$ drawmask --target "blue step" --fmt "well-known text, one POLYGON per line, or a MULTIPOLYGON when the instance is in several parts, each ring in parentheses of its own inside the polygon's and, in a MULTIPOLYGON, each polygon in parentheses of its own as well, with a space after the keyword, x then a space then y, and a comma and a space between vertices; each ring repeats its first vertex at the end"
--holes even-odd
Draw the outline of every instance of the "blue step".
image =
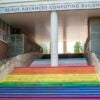
POLYGON ((92 89, 100 90, 100 86, 27 86, 29 87, 23 86, 7 86, 9 87, 5 86, 7 87, 0 86, 0 90, 3 89, 34 89, 39 90, 41 89, 45 89, 49 90, 47 89, 53 90, 51 89, 55 90, 53 89, 57 90, 61 90, 60 89, 66 90, 71 89, 69 90, 74 89, 84 89, 82 90, 86 89, 84 90, 88 89, 87 90, 91 89, 94 90, 92 89))
POLYGON ((54 86, 50 87, 44 86, 36 86, 32 87, 0 87, 0 96, 19 96, 17 95, 26 96, 55 96, 59 97, 60 96, 100 96, 100 87, 96 86, 92 87, 94 86, 71 86, 73 87, 64 86, 60 87, 62 86, 54 86))

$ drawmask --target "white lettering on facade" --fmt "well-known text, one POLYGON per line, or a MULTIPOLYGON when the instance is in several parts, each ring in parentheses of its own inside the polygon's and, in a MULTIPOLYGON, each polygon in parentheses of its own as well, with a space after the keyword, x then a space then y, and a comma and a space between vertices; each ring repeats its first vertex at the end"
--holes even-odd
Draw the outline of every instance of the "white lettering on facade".
POLYGON ((81 3, 83 2, 68 3, 56 3, 52 4, 54 3, 50 4, 38 4, 34 5, 36 4, 32 5, 21 6, 15 7, 17 6, 5 7, 1 7, 0 9, 0 13, 9 13, 24 12, 32 12, 41 11, 45 11, 60 10, 64 10, 79 9, 91 9, 100 8, 100 1, 95 1, 97 2, 85 2, 81 3))

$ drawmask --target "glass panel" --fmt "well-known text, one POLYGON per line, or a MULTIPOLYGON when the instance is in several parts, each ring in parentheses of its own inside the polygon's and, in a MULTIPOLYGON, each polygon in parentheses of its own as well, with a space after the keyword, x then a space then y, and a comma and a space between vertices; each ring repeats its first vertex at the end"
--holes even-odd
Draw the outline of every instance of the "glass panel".
POLYGON ((3 29, 3 24, 1 19, 0 21, 0 39, 3 40, 3 30, 2 27, 3 29))

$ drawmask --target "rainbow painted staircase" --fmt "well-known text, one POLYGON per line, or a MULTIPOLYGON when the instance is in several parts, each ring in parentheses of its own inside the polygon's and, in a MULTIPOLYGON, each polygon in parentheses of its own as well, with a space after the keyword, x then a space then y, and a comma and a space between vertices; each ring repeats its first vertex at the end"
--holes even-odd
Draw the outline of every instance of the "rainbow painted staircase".
MULTIPOLYGON (((42 67, 42 68, 38 66, 39 67, 24 67, 16 68, 4 79, 0 81, 0 100, 3 100, 3 98, 10 98, 10 100, 17 100, 15 99, 22 100, 49 100, 46 98, 49 98, 51 100, 63 100, 62 98, 66 98, 65 100, 68 98, 70 98, 70 99, 67 100, 71 100, 71 98, 77 99, 75 100, 78 100, 78 98, 81 98, 81 100, 85 98, 98 98, 100 97, 100 87, 99 76, 97 76, 96 71, 94 66, 72 66, 48 67, 42 67), (21 99, 18 99, 19 98, 21 99)), ((95 100, 97 99, 93 99, 95 100)))

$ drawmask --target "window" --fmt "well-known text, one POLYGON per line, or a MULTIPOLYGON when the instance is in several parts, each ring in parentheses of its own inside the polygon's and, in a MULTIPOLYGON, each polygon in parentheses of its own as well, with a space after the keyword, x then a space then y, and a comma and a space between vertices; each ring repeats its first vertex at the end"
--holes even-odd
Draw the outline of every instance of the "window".
POLYGON ((0 21, 0 40, 2 40, 6 42, 9 42, 10 38, 10 25, 9 25, 3 21, 1 19, 0 21))

